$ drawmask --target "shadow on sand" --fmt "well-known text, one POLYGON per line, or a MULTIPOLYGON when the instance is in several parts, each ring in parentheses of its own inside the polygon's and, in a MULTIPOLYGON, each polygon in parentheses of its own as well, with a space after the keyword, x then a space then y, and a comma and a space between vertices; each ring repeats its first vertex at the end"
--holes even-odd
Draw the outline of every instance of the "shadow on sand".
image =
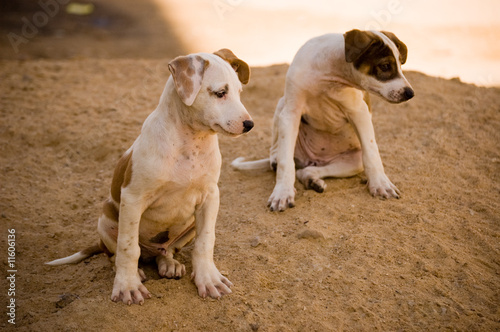
POLYGON ((13 1, 9 0, 0 0, 0 59, 18 59, 22 60, 43 58, 56 59, 81 58, 147 58, 151 59, 166 58, 171 58, 184 53, 184 48, 169 24, 161 15, 154 2, 149 0, 142 1, 126 0, 95 0, 88 2, 91 6, 82 9, 90 9, 88 13, 74 14, 68 13, 66 9, 71 2, 60 0, 46 0, 42 1, 22 0, 13 1))

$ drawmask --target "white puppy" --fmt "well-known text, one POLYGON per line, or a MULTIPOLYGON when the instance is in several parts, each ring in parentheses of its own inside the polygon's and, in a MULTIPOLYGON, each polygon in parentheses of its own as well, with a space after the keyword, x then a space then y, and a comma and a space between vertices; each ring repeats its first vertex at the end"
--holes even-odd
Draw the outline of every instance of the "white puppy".
POLYGON ((217 183, 220 175, 221 159, 216 133, 235 136, 248 132, 253 126, 253 122, 240 100, 241 85, 248 82, 250 74, 249 66, 226 48, 213 54, 202 53, 178 57, 169 63, 169 69, 172 74, 167 82, 158 106, 145 121, 140 135, 119 161, 114 173, 109 200, 105 202, 98 226, 101 243, 68 257, 46 263, 52 265, 75 263, 101 251, 115 257, 116 274, 111 299, 115 301, 141 304, 151 295, 143 284, 144 274, 138 268, 138 258, 156 257, 160 276, 179 278, 185 274, 185 267, 172 257, 174 252, 179 250, 197 235, 192 255, 193 270, 192 275, 200 296, 210 296, 216 298, 229 293, 232 283, 218 271, 213 260, 216 221, 219 205, 219 191, 217 183))
POLYGON ((295 205, 295 175, 307 187, 322 193, 327 185, 322 179, 326 177, 348 177, 366 171, 370 194, 384 198, 399 197, 399 192, 385 174, 375 138, 372 122, 368 91, 380 96, 390 102, 399 103, 408 100, 414 96, 413 90, 403 74, 400 65, 406 62, 407 48, 393 33, 385 32, 352 30, 344 34, 328 34, 312 39, 299 49, 287 73, 284 96, 279 100, 274 117, 272 145, 269 159, 245 162, 240 157, 231 164, 238 169, 259 169, 270 165, 276 172, 276 184, 268 202, 269 209, 282 211, 295 205))

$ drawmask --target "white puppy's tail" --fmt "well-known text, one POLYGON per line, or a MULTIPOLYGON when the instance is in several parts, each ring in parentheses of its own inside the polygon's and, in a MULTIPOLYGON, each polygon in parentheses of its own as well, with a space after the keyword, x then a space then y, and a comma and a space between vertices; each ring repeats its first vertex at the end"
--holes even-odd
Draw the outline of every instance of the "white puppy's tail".
POLYGON ((269 158, 253 161, 244 161, 244 157, 240 157, 236 159, 230 164, 236 169, 239 170, 258 170, 262 171, 266 170, 270 170, 270 160, 269 158))
POLYGON ((67 264, 74 264, 78 263, 87 258, 100 253, 104 252, 100 245, 95 245, 74 254, 70 256, 63 258, 54 260, 50 262, 45 263, 45 264, 53 266, 55 266, 67 264))

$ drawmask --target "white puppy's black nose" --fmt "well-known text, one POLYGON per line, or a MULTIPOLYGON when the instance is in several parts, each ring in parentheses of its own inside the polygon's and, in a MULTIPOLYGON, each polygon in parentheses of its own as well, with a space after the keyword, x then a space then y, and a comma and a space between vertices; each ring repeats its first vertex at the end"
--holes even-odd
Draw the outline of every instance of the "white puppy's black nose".
POLYGON ((408 100, 414 97, 414 90, 412 88, 406 87, 404 90, 404 94, 405 100, 408 100))
POLYGON ((245 133, 251 130, 254 126, 254 122, 251 120, 245 120, 243 123, 243 132, 245 133))

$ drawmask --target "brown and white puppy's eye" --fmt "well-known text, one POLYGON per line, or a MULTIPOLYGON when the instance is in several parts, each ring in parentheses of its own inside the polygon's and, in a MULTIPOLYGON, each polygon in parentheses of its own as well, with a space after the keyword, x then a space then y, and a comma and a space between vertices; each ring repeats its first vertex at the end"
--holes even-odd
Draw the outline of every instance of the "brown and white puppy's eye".
POLYGON ((383 63, 378 66, 381 71, 383 72, 387 72, 391 71, 392 68, 390 63, 383 63))
POLYGON ((394 57, 386 57, 373 65, 372 69, 369 74, 373 75, 376 79, 383 82, 391 80, 398 76, 397 65, 394 57))

